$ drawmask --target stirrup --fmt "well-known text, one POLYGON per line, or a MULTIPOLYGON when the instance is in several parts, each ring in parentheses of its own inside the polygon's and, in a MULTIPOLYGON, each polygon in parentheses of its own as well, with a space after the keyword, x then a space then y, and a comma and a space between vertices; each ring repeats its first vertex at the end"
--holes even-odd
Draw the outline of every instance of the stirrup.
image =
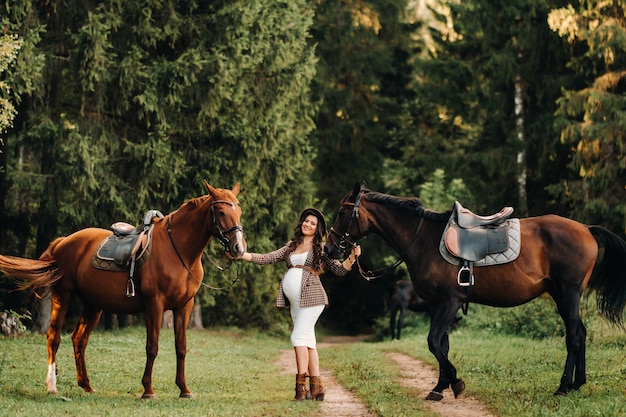
POLYGON ((464 287, 469 287, 474 285, 474 277, 471 270, 470 269, 467 265, 463 265, 460 269, 457 276, 457 282, 459 286, 464 287))
POLYGON ((127 283, 126 296, 127 297, 133 297, 136 295, 135 290, 135 286, 134 282, 132 278, 129 278, 127 283))

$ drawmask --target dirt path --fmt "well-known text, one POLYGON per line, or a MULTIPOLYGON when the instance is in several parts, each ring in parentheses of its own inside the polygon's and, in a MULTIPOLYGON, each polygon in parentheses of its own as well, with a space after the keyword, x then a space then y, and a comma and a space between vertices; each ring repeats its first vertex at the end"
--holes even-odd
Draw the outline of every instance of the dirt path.
MULTIPOLYGON (((320 403, 323 416, 342 417, 376 417, 375 413, 371 412, 359 398, 349 391, 343 388, 336 380, 333 374, 330 370, 321 368, 321 377, 323 378, 325 393, 325 400, 320 403)), ((282 373, 287 374, 295 374, 297 369, 293 350, 283 350, 280 354, 279 358, 276 364, 282 369, 282 373)), ((332 345, 333 341, 332 342, 318 343, 318 348, 322 349, 332 345)))
MULTIPOLYGON (((321 374, 324 380, 326 393, 324 401, 320 403, 323 416, 342 417, 376 417, 375 413, 368 409, 362 401, 352 393, 339 385, 331 371, 322 367, 321 374)), ((398 364, 402 377, 401 384, 414 389, 416 398, 423 399, 437 382, 437 371, 426 364, 407 355, 396 353, 387 353, 388 357, 398 364)), ((455 399, 451 391, 445 391, 443 400, 438 402, 426 402, 432 409, 443 416, 450 417, 495 417, 484 404, 473 398, 465 396, 455 399)), ((296 370, 293 350, 282 350, 276 363, 285 374, 295 374, 296 370)), ((327 348, 339 343, 348 343, 357 341, 360 339, 339 337, 326 337, 323 343, 318 343, 318 349, 327 348)))
MULTIPOLYGON (((399 353, 388 353, 387 356, 397 363, 403 378, 400 380, 401 384, 417 391, 416 397, 423 399, 437 383, 438 376, 438 372, 428 365, 407 355, 399 353)), ((451 390, 445 390, 443 400, 439 401, 426 401, 427 405, 433 410, 444 416, 459 417, 495 417, 483 403, 471 397, 465 395, 455 398, 451 390)))

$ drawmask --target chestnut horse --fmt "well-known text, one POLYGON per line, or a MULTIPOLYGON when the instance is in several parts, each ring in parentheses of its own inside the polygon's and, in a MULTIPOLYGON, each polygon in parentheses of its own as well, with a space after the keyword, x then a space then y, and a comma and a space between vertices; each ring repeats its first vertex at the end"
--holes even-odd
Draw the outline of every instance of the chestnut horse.
POLYGON ((457 378, 457 371, 448 358, 449 346, 448 329, 453 323, 458 309, 468 301, 496 307, 510 307, 523 304, 546 292, 551 295, 565 324, 567 353, 564 371, 555 395, 564 395, 570 391, 579 389, 586 381, 585 360, 586 330, 580 317, 580 298, 585 289, 595 290, 600 310, 605 317, 620 328, 624 329, 624 311, 626 303, 626 242, 616 235, 599 226, 587 226, 572 220, 554 215, 547 215, 521 219, 521 248, 518 258, 509 263, 474 268, 475 282, 470 292, 457 283, 458 266, 445 261, 439 252, 440 240, 452 211, 440 213, 425 209, 418 198, 403 198, 372 191, 357 183, 352 191, 341 200, 339 212, 331 229, 325 249, 331 257, 338 258, 358 240, 372 233, 380 235, 401 257, 407 266, 417 294, 429 303, 431 314, 431 323, 428 339, 429 349, 438 361, 440 370, 437 384, 426 398, 430 400, 442 400, 444 389, 451 387, 455 396, 459 396, 465 388, 464 380, 457 378))
POLYGON ((0 273, 22 282, 21 288, 35 290, 42 287, 52 287, 52 310, 50 327, 47 333, 48 371, 46 381, 48 393, 56 393, 56 356, 60 341, 62 326, 71 299, 77 294, 83 305, 82 315, 72 334, 78 385, 88 392, 94 391, 87 374, 85 359, 85 352, 90 335, 96 326, 103 311, 130 314, 144 312, 147 332, 145 369, 142 380, 144 391, 142 398, 155 398, 152 382, 152 369, 158 350, 159 335, 164 311, 172 309, 174 317, 175 347, 177 361, 176 384, 180 389, 180 397, 186 398, 194 396, 185 383, 186 333, 196 294, 201 285, 204 274, 201 257, 212 235, 218 238, 232 258, 238 259, 246 250, 246 244, 240 223, 241 211, 236 197, 240 189, 238 184, 231 190, 214 188, 204 181, 209 194, 189 200, 164 218, 156 218, 153 225, 151 254, 138 271, 139 276, 136 296, 127 296, 128 272, 112 272, 94 268, 92 259, 99 246, 113 232, 104 229, 88 228, 54 240, 38 260, 0 256, 0 273))

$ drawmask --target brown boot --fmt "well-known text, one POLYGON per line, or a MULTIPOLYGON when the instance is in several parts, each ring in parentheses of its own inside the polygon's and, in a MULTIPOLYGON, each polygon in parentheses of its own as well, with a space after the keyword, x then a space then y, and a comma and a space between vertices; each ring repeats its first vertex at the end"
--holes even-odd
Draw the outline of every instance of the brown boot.
POLYGON ((306 383, 307 374, 297 374, 296 377, 295 394, 294 401, 298 401, 305 400, 310 398, 310 393, 306 383))
POLYGON ((311 398, 318 401, 323 401, 325 392, 324 393, 324 388, 322 382, 321 376, 310 376, 310 384, 311 398))

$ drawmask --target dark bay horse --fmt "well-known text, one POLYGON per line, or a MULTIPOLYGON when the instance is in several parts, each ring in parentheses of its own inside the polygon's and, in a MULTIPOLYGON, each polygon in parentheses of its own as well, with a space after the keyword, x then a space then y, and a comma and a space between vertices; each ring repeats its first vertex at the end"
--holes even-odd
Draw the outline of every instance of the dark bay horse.
MULTIPOLYGON (((412 311, 418 313, 430 313, 429 303, 417 295, 412 281, 402 279, 393 283, 391 287, 391 293, 388 310, 390 314, 390 327, 392 340, 401 339, 401 332, 407 311, 412 311)), ((451 327, 452 330, 457 327, 461 317, 456 317, 451 327)))
POLYGON ((142 380, 144 391, 142 398, 155 398, 152 383, 152 369, 158 350, 159 335, 164 311, 172 309, 174 316, 175 348, 177 360, 176 383, 180 390, 180 397, 187 398, 193 396, 185 382, 186 333, 194 301, 194 296, 200 288, 204 274, 201 257, 212 236, 218 238, 232 258, 240 258, 247 248, 240 222, 241 212, 237 198, 240 188, 238 184, 231 190, 214 188, 204 181, 209 194, 189 200, 164 218, 154 220, 151 255, 138 270, 139 277, 135 296, 126 296, 129 272, 112 272, 94 268, 92 259, 98 247, 113 232, 104 229, 88 228, 54 240, 38 260, 0 256, 0 273, 20 281, 22 289, 35 290, 42 287, 52 287, 52 310, 50 327, 47 333, 48 371, 46 381, 48 393, 56 393, 56 355, 60 342, 62 326, 71 299, 76 295, 82 300, 83 309, 81 317, 72 334, 78 385, 88 392, 94 391, 87 375, 85 353, 89 337, 96 326, 103 311, 114 313, 145 313, 147 337, 146 346, 146 365, 142 380))
POLYGON ((400 280, 393 283, 391 290, 391 296, 389 301, 390 327, 392 340, 401 339, 401 332, 406 314, 407 310, 418 312, 429 312, 428 303, 417 295, 413 287, 413 282, 406 280, 400 280))
POLYGON ((518 258, 510 263, 474 268, 475 283, 469 295, 465 288, 458 285, 457 278, 459 266, 447 262, 439 253, 439 243, 452 211, 440 213, 425 209, 418 198, 403 198, 371 191, 356 183, 354 190, 341 200, 339 212, 333 225, 325 249, 330 256, 337 258, 358 240, 372 233, 378 234, 399 254, 406 264, 418 295, 429 303, 432 317, 428 340, 429 349, 438 361, 440 370, 437 384, 426 398, 430 400, 442 400, 444 389, 451 387, 456 397, 463 392, 465 385, 448 357, 449 347, 448 328, 454 321, 456 312, 466 301, 497 307, 510 307, 523 304, 546 292, 551 295, 565 324, 567 353, 564 369, 556 395, 564 395, 570 391, 579 389, 586 381, 586 330, 580 317, 580 299, 584 289, 595 290, 599 308, 603 316, 620 328, 624 329, 624 311, 626 303, 626 241, 602 227, 585 225, 553 214, 521 219, 521 248, 518 258))

